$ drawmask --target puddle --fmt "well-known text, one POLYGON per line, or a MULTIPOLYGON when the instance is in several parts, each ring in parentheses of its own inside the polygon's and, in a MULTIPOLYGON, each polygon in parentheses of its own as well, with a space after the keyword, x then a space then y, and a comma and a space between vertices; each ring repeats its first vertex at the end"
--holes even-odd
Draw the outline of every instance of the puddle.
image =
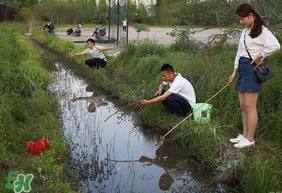
POLYGON ((55 67, 50 71, 56 80, 47 88, 59 98, 60 117, 63 131, 70 150, 70 155, 66 161, 68 173, 72 173, 75 178, 71 180, 78 182, 72 185, 74 189, 84 188, 83 193, 93 192, 110 193, 131 193, 192 192, 228 192, 226 186, 222 184, 211 183, 214 174, 206 173, 199 173, 191 159, 185 155, 180 146, 173 141, 161 141, 161 135, 152 131, 152 129, 139 126, 138 121, 134 116, 134 112, 126 112, 122 111, 122 107, 118 107, 105 95, 95 87, 95 83, 76 76, 72 69, 67 69, 57 62, 54 63, 55 67))

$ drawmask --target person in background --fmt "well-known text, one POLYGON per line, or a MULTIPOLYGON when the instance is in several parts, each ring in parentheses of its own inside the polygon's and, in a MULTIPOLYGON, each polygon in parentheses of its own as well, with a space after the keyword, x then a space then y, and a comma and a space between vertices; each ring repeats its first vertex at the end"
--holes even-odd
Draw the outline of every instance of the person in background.
POLYGON ((46 22, 44 26, 43 30, 48 29, 49 32, 49 20, 46 20, 46 22))
POLYGON ((48 29, 48 33, 52 35, 54 32, 55 27, 54 27, 53 23, 49 20, 46 20, 45 26, 44 26, 43 30, 48 29))
POLYGON ((280 44, 269 29, 266 23, 250 4, 244 3, 237 8, 236 13, 240 23, 246 27, 243 31, 240 38, 237 52, 234 64, 234 69, 232 74, 229 79, 230 82, 234 82, 238 73, 235 89, 238 91, 239 96, 240 106, 242 112, 243 134, 239 134, 236 138, 229 139, 230 142, 235 143, 234 147, 241 148, 254 145, 255 143, 254 136, 258 120, 257 111, 257 104, 258 94, 261 89, 261 85, 257 81, 254 69, 256 65, 260 65, 265 58, 279 51, 280 49, 280 44), (250 58, 246 50, 246 46, 250 54, 253 59, 250 58), (246 44, 245 47, 244 40, 246 44))
POLYGON ((188 113, 192 112, 192 105, 196 103, 196 98, 193 86, 191 84, 188 80, 182 77, 180 73, 174 73, 174 71, 173 67, 169 64, 164 64, 161 68, 161 74, 163 81, 159 86, 159 87, 158 91, 154 94, 155 98, 150 100, 146 100, 144 99, 140 101, 140 105, 145 105, 162 101, 163 104, 167 112, 181 117, 188 113), (166 91, 165 88, 167 85, 171 85, 170 86, 169 90, 166 91))
POLYGON ((123 28, 123 33, 126 33, 127 27, 127 19, 125 17, 123 21, 122 20, 123 28))
POLYGON ((49 34, 53 35, 52 34, 54 33, 54 29, 55 29, 54 25, 50 20, 49 23, 49 31, 48 29, 49 34))
POLYGON ((95 70, 95 69, 99 69, 101 67, 105 67, 107 63, 106 58, 102 51, 105 51, 109 49, 102 47, 97 48, 99 47, 95 46, 95 41, 91 38, 90 37, 87 41, 87 47, 88 47, 85 51, 77 53, 72 53, 68 55, 72 57, 76 56, 80 56, 88 54, 91 55, 92 59, 89 59, 85 61, 85 64, 89 66, 90 67, 95 70))

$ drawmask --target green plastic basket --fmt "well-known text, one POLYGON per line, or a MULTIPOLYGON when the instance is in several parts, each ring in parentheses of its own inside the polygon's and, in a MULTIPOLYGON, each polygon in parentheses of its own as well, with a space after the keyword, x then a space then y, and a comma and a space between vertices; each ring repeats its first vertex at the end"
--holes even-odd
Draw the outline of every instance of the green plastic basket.
POLYGON ((210 121, 210 117, 212 105, 211 104, 197 103, 193 105, 192 104, 193 111, 194 115, 193 113, 194 121, 195 121, 199 123, 208 123, 210 121))

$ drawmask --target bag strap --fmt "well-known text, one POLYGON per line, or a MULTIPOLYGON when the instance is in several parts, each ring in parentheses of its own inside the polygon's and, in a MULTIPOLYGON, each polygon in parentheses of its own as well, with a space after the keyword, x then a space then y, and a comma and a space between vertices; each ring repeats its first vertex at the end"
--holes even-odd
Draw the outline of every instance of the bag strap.
POLYGON ((245 28, 244 40, 244 44, 247 52, 251 60, 253 60, 247 48, 245 39, 246 35, 247 28, 246 30, 245 28))

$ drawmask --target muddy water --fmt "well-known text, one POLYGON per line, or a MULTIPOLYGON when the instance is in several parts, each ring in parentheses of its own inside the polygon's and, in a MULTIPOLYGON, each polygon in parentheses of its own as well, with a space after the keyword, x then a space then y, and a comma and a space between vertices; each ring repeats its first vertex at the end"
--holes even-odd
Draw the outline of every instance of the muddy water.
POLYGON ((82 189, 84 193, 92 192, 107 193, 152 193, 173 192, 178 193, 185 192, 228 192, 228 188, 222 184, 211 181, 216 176, 208 172, 199 172, 190 157, 186 156, 181 147, 175 142, 169 140, 163 141, 158 133, 153 132, 153 128, 147 128, 141 127, 133 112, 119 105, 98 89, 94 80, 87 80, 84 75, 80 73, 80 68, 70 64, 68 60, 59 60, 54 54, 42 49, 38 49, 55 80, 48 86, 48 90, 58 98, 59 102, 59 118, 62 124, 62 130, 69 148, 69 155, 66 160, 67 173, 71 176, 70 182, 75 190, 82 189))

